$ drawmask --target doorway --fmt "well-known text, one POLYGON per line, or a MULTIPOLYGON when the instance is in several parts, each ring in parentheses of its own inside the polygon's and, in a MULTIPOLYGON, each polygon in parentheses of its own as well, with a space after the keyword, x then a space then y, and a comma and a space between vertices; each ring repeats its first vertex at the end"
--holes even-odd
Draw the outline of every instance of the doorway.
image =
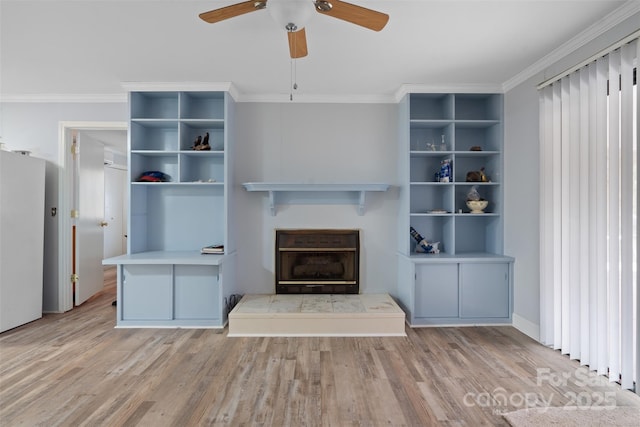
POLYGON ((104 232, 103 257, 107 258, 121 255, 126 253, 127 219, 127 175, 126 156, 121 155, 124 159, 124 163, 120 164, 115 162, 110 163, 105 158, 104 171, 104 216, 107 226, 103 228, 104 232))
MULTIPOLYGON (((100 232, 100 246, 85 243, 84 247, 75 248, 75 244, 82 241, 73 232, 80 233, 75 228, 81 221, 82 212, 76 211, 80 197, 78 186, 82 184, 95 192, 105 201, 105 180, 95 179, 80 172, 75 161, 75 150, 79 149, 82 157, 82 140, 98 141, 102 151, 98 160, 102 176, 112 175, 111 169, 117 170, 116 175, 120 175, 120 180, 126 182, 126 162, 127 128, 126 122, 60 122, 60 152, 61 168, 59 180, 59 209, 61 213, 71 212, 71 215, 61 215, 58 237, 59 257, 58 292, 59 312, 68 311, 87 297, 86 291, 81 300, 77 300, 73 281, 75 272, 80 271, 85 267, 93 269, 95 277, 86 283, 96 284, 99 276, 99 283, 102 287, 103 268, 101 262, 104 257, 103 233, 100 232), (93 251, 94 257, 88 262, 86 255, 93 251), (74 249, 78 250, 84 256, 74 256, 74 249), (79 147, 73 147, 74 141, 79 141, 79 147), (105 173, 105 166, 109 166, 110 171, 105 173)), ((99 220, 93 218, 88 222, 105 230, 109 223, 103 208, 99 220)), ((119 192, 120 204, 126 207, 126 185, 117 185, 108 190, 119 192)), ((121 216, 124 231, 126 235, 126 213, 123 209, 121 216)), ((82 275, 75 284, 82 288, 82 275)), ((126 253, 126 246, 121 243, 120 247, 124 247, 126 253)), ((91 277, 84 272, 85 278, 91 277)))

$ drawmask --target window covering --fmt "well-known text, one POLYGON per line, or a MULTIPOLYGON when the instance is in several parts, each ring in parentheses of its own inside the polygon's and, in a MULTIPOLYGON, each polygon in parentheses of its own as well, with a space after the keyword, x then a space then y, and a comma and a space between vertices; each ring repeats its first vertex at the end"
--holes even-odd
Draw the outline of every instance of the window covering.
POLYGON ((633 389, 638 380, 638 310, 637 273, 633 268, 637 261, 637 207, 638 203, 637 172, 637 87, 634 83, 634 70, 638 64, 640 44, 637 37, 551 83, 539 87, 541 173, 540 177, 541 281, 541 305, 540 340, 600 374, 607 375, 611 381, 620 381, 623 388, 633 389))

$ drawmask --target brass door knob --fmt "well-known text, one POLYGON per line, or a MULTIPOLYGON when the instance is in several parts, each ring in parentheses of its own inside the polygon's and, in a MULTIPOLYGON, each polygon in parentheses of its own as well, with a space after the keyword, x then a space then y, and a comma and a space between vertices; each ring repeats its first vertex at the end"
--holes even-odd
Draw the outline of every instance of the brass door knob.
POLYGON ((104 221, 101 221, 100 224, 101 227, 105 227, 108 226, 108 222, 104 221))

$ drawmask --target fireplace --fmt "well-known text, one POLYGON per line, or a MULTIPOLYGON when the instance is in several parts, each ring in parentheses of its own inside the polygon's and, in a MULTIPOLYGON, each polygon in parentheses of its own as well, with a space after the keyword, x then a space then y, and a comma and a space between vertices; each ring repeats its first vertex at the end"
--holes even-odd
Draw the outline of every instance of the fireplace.
POLYGON ((276 234, 275 254, 276 262, 275 268, 276 294, 307 294, 311 293, 326 294, 359 294, 359 230, 343 229, 277 229, 276 234))

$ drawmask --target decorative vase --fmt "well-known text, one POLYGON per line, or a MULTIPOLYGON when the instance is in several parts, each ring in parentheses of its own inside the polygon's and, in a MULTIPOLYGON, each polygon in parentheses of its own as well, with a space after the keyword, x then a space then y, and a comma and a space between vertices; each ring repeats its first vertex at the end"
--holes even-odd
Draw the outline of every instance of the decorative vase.
POLYGON ((465 202, 467 206, 471 211, 470 213, 475 214, 480 214, 484 213, 484 209, 486 208, 488 204, 488 200, 469 200, 465 202))

